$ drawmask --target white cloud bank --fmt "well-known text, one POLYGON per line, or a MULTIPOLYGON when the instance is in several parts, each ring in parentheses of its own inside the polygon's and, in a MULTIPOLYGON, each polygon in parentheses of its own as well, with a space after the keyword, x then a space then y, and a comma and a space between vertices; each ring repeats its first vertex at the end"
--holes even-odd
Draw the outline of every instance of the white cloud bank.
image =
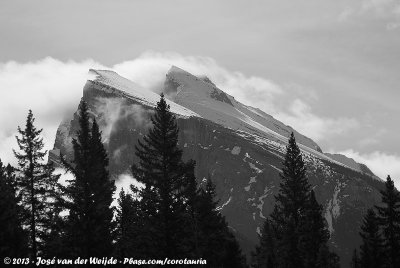
POLYGON ((310 105, 299 99, 296 99, 290 104, 288 112, 281 112, 275 115, 275 116, 286 124, 293 126, 296 130, 305 135, 312 138, 317 141, 320 141, 324 139, 329 139, 335 136, 341 135, 346 133, 351 130, 359 127, 359 122, 352 118, 327 118, 318 116, 312 112, 310 105))
POLYGON ((36 120, 36 128, 43 128, 43 135, 47 150, 52 147, 57 127, 65 114, 70 113, 76 109, 82 94, 82 88, 86 80, 88 70, 87 66, 100 67, 100 65, 91 60, 79 63, 71 61, 63 62, 50 58, 46 58, 37 62, 21 63, 14 62, 0 63, 0 127, 0 157, 6 162, 16 163, 10 148, 17 148, 15 140, 16 130, 18 125, 24 127, 27 114, 29 109, 32 109, 36 120))

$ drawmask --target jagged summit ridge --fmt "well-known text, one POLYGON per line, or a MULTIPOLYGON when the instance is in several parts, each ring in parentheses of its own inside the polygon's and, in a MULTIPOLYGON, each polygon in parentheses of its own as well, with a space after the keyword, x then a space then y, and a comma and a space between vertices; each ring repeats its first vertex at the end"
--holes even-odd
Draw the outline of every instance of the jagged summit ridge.
MULTIPOLYGON (((93 75, 95 79, 89 79, 88 82, 98 84, 104 86, 104 90, 110 90, 128 98, 134 99, 139 102, 147 106, 155 107, 160 98, 159 95, 149 90, 142 87, 128 79, 121 76, 115 72, 110 70, 98 70, 90 69, 89 74, 93 75)), ((180 105, 173 102, 174 101, 167 100, 167 103, 170 105, 171 111, 178 115, 183 116, 192 117, 190 116, 198 117, 202 117, 194 112, 180 105)))
MULTIPOLYGON (((167 97, 167 103, 171 106, 171 111, 180 116, 189 117, 201 117, 233 130, 240 132, 250 133, 251 139, 264 140, 268 139, 285 145, 291 132, 294 132, 300 147, 303 151, 318 157, 352 169, 354 168, 323 153, 319 146, 309 138, 302 135, 292 128, 275 119, 275 118, 256 108, 245 105, 235 100, 235 98, 217 87, 209 78, 198 77, 176 66, 172 66, 166 75, 166 79, 164 85, 164 92, 167 97)), ((110 70, 98 70, 90 69, 89 72, 95 79, 88 79, 88 83, 94 83, 103 86, 103 90, 111 91, 120 95, 134 100, 147 106, 154 107, 159 99, 159 95, 121 76, 115 72, 110 70)), ((250 135, 245 135, 248 139, 250 135)))

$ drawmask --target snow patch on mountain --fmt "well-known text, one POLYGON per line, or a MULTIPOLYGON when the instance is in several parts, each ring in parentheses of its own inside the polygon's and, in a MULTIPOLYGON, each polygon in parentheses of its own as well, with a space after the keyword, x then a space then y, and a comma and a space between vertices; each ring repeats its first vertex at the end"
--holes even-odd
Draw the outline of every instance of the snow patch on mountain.
POLYGON ((262 194, 258 199, 259 201, 259 205, 258 203, 257 207, 259 210, 259 216, 264 219, 266 219, 262 212, 264 205, 264 199, 269 195, 272 193, 272 188, 274 187, 270 187, 270 189, 267 185, 264 190, 263 196, 262 194))
POLYGON ((233 188, 230 189, 230 194, 228 200, 225 202, 220 206, 215 209, 219 211, 220 210, 221 210, 230 203, 232 199, 232 195, 231 195, 233 191, 233 188))
POLYGON ((257 174, 262 173, 262 170, 258 168, 252 163, 249 162, 249 164, 250 168, 256 172, 257 174))
POLYGON ((271 164, 268 165, 270 166, 280 173, 284 172, 283 171, 275 166, 271 164))
POLYGON ((241 150, 241 147, 237 146, 234 146, 234 147, 231 151, 232 154, 235 155, 239 155, 241 150))
POLYGON ((341 202, 339 198, 339 194, 341 190, 342 187, 343 189, 346 185, 346 183, 342 182, 337 182, 333 194, 332 199, 329 200, 326 207, 325 214, 325 219, 327 220, 328 224, 328 229, 331 234, 334 232, 333 223, 333 221, 337 219, 340 215, 340 204, 341 202))

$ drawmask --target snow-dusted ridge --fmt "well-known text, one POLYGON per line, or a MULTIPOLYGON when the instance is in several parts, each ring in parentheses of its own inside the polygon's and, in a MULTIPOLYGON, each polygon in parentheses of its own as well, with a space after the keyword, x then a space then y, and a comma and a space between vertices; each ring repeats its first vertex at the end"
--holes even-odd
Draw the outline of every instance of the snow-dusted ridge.
MULTIPOLYGON (((257 108, 245 105, 237 101, 234 97, 227 94, 216 86, 211 80, 197 77, 178 67, 172 66, 166 76, 164 92, 173 99, 166 99, 173 113, 183 117, 197 117, 206 119, 233 130, 240 136, 253 140, 261 144, 280 144, 281 150, 288 143, 288 136, 293 130, 300 148, 303 152, 359 172, 361 171, 334 159, 324 154, 315 142, 295 131, 295 130, 257 108)), ((98 70, 90 69, 88 73, 96 78, 87 80, 93 83, 103 85, 104 90, 109 90, 122 96, 136 101, 150 107, 155 107, 161 96, 119 75, 115 72, 110 70, 98 70)))
POLYGON ((318 145, 309 138, 299 133, 295 130, 257 108, 245 105, 237 101, 234 97, 227 94, 216 86, 211 80, 197 77, 178 67, 172 66, 168 72, 165 87, 166 92, 173 92, 175 102, 195 112, 205 118, 237 132, 237 133, 244 132, 256 139, 260 144, 268 144, 272 141, 276 141, 283 145, 288 144, 288 137, 292 131, 295 133, 296 139, 299 146, 302 151, 320 158, 351 169, 359 172, 359 170, 353 168, 324 154, 318 145), (217 93, 218 96, 224 96, 219 98, 213 97, 217 93))
MULTIPOLYGON (((149 90, 142 87, 128 79, 125 78, 119 75, 115 72, 110 70, 98 70, 90 69, 88 74, 94 75, 96 79, 88 79, 88 81, 105 86, 110 90, 117 92, 125 97, 132 99, 143 104, 147 106, 155 107, 160 98, 159 95, 149 90)), ((201 116, 187 108, 180 105, 167 99, 167 103, 170 107, 171 111, 176 114, 185 117, 201 117, 201 116)))

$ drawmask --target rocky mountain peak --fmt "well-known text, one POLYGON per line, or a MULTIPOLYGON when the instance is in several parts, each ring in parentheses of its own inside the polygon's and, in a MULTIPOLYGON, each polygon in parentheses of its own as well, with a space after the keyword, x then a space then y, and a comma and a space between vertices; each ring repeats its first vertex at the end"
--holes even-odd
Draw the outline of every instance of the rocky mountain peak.
MULTIPOLYGON (((245 252, 249 253, 258 241, 258 235, 265 219, 272 211, 275 200, 274 196, 278 193, 287 138, 293 130, 307 167, 307 175, 319 201, 324 207, 324 215, 331 233, 331 246, 336 248, 343 264, 349 263, 352 250, 359 245, 358 227, 365 210, 379 201, 379 191, 383 184, 370 175, 366 167, 340 157, 325 155, 314 141, 260 110, 243 104, 221 90, 213 83, 206 79, 197 77, 177 67, 172 67, 166 76, 164 91, 172 112, 176 113, 179 130, 179 145, 183 148, 184 158, 196 160, 196 178, 200 182, 209 176, 216 185, 216 192, 220 200, 219 209, 226 218, 245 252)), ((134 149, 138 142, 148 130, 154 107, 161 96, 142 87, 112 71, 102 70, 90 70, 92 77, 85 84, 83 98, 99 124, 110 159, 109 173, 119 183, 130 174, 130 168, 135 159, 134 149)), ((58 129, 54 148, 49 155, 50 160, 57 163, 60 153, 69 159, 73 157, 71 142, 78 129, 78 116, 76 112, 70 120, 63 122, 58 129)))

